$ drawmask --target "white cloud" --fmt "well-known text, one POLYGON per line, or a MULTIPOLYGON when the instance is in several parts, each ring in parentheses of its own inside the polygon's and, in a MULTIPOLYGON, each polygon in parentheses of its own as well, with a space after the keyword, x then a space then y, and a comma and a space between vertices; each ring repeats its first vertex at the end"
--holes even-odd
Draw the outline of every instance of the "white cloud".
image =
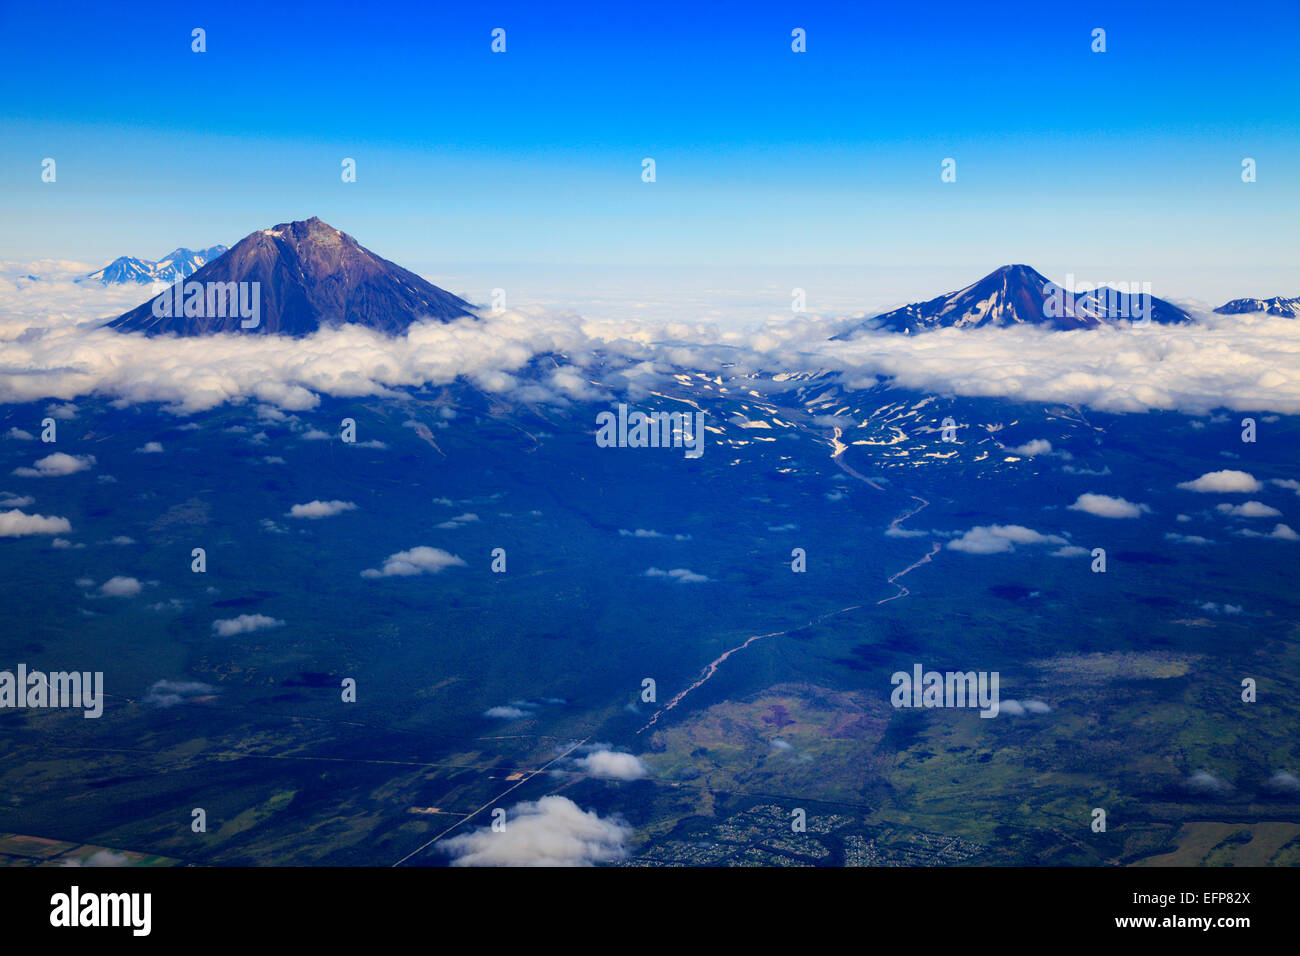
POLYGON ((165 708, 171 707, 198 696, 206 696, 215 693, 215 688, 207 684, 194 681, 172 681, 164 679, 153 683, 143 703, 165 708))
POLYGON ((1283 513, 1277 509, 1255 500, 1251 500, 1238 505, 1223 503, 1216 506, 1216 510, 1221 513, 1233 516, 1250 518, 1265 517, 1278 517, 1283 513))
POLYGON ((1186 535, 1173 532, 1169 532, 1164 535, 1165 539, 1173 542, 1197 545, 1203 545, 1212 543, 1211 539, 1198 535, 1186 535))
POLYGON ((682 568, 667 570, 651 567, 643 575, 647 577, 671 579, 681 584, 706 582, 711 580, 707 576, 682 568))
POLYGON ((16 537, 34 535, 67 533, 72 530, 68 519, 61 517, 48 517, 38 514, 27 514, 17 509, 0 513, 0 537, 16 537))
POLYGON ((1123 498, 1091 493, 1079 494, 1075 503, 1069 506, 1069 510, 1081 511, 1095 516, 1118 519, 1125 518, 1137 518, 1142 514, 1151 510, 1148 505, 1132 503, 1123 498))
POLYGON ((358 508, 353 502, 337 500, 323 501, 317 499, 307 503, 293 505, 288 513, 291 518, 318 519, 337 515, 358 508))
POLYGON ((463 559, 444 550, 427 546, 418 546, 411 549, 398 552, 386 558, 381 569, 368 569, 361 572, 363 577, 372 578, 395 576, 411 576, 426 573, 437 573, 448 567, 467 565, 463 559))
POLYGON ((1051 712, 1051 706, 1040 700, 1027 700, 1023 701, 1008 699, 999 702, 999 712, 1014 716, 1024 716, 1028 714, 1040 715, 1051 712))
POLYGON ((1052 445, 1050 441, 1043 439, 1034 439, 1022 445, 1005 449, 1011 453, 1023 457, 1034 457, 1052 452, 1052 445))
POLYGON ((435 526, 440 529, 444 529, 448 530, 458 528, 466 524, 480 521, 478 515, 474 513, 464 513, 440 523, 435 526))
POLYGON ((83 860, 77 859, 66 859, 60 863, 60 867, 67 868, 108 868, 129 866, 132 860, 124 854, 105 849, 100 849, 83 860))
POLYGON ((632 835, 632 829, 616 819, 603 818, 593 811, 584 811, 566 797, 551 795, 534 802, 519 803, 506 814, 506 828, 498 833, 487 827, 443 840, 439 846, 441 851, 452 856, 452 866, 584 866, 623 859, 626 855, 625 845, 632 835))
POLYGON ((1050 552, 1050 556, 1055 557, 1076 557, 1090 554, 1089 549, 1075 545, 1067 545, 1050 552))
POLYGON ((1073 403, 1119 413, 1168 408, 1201 415, 1215 408, 1300 413, 1300 322, 1267 315, 1207 316, 1189 327, 1146 326, 1055 332, 1029 327, 942 330, 918 335, 871 333, 849 342, 827 341, 843 324, 810 314, 745 329, 701 323, 595 319, 537 309, 487 313, 480 320, 417 324, 402 338, 387 338, 353 324, 297 340, 263 334, 150 339, 94 328, 93 316, 110 317, 138 304, 140 290, 127 290, 118 298, 67 284, 30 283, 20 286, 0 278, 5 305, 0 307, 0 403, 18 403, 99 393, 133 402, 158 401, 188 413, 243 399, 294 411, 316 407, 320 394, 353 397, 385 395, 398 388, 448 383, 460 375, 488 392, 562 403, 591 394, 584 367, 597 351, 628 379, 660 376, 673 364, 698 370, 719 370, 728 362, 750 367, 839 373, 847 382, 874 383, 879 375, 905 388, 1046 403, 1073 403), (531 381, 515 377, 537 355, 569 354, 571 364, 531 381))
POLYGON ((1288 772, 1282 771, 1273 775, 1266 783, 1266 788, 1275 791, 1289 793, 1300 791, 1300 779, 1288 772))
POLYGON ((626 781, 642 779, 650 773, 641 759, 632 754, 605 749, 592 751, 575 762, 593 777, 626 781))
POLYGON ((1222 470, 1206 473, 1194 480, 1180 483, 1178 488, 1203 493, 1244 493, 1260 491, 1262 487, 1261 483, 1248 473, 1235 470, 1222 470))
POLYGON ((101 595, 113 597, 131 597, 141 593, 143 586, 140 581, 133 577, 125 576, 113 576, 101 585, 99 591, 101 595))
POLYGON ((97 461, 93 455, 75 456, 60 452, 56 452, 36 461, 33 468, 21 467, 14 470, 13 474, 28 477, 53 477, 64 476, 86 470, 97 461))
POLYGON ((1183 782, 1186 789, 1196 792, 1209 794, 1224 793, 1232 789, 1231 785, 1223 781, 1206 771, 1202 770, 1192 774, 1183 782))
POLYGON ((532 715, 529 711, 517 706, 511 705, 501 705, 490 708, 483 713, 485 717, 497 719, 516 719, 532 715))
POLYGON ((1016 525, 992 525, 975 527, 947 543, 949 549, 968 553, 982 555, 1015 551, 1014 544, 1049 544, 1068 545, 1068 541, 1062 537, 1054 535, 1045 535, 1027 527, 1016 525))
POLYGON ((1268 538, 1292 541, 1300 540, 1300 535, 1288 525, 1283 523, 1277 523, 1271 532, 1267 533, 1262 533, 1247 529, 1240 531, 1239 534, 1245 537, 1268 538))
POLYGON ((622 537, 628 537, 648 539, 658 539, 671 538, 678 541, 691 540, 692 535, 678 533, 670 535, 656 530, 639 528, 634 530, 623 529, 619 529, 618 534, 622 537))
POLYGON ((1243 607, 1238 605, 1224 604, 1220 604, 1216 602, 1204 602, 1199 605, 1200 609, 1213 613, 1221 613, 1231 615, 1241 614, 1243 611, 1243 607))
POLYGON ((214 621, 212 625, 213 632, 219 636, 226 637, 285 626, 285 622, 262 614, 244 614, 233 618, 214 621))
POLYGON ((138 453, 151 454, 160 454, 164 452, 164 448, 160 442, 155 441, 151 441, 134 450, 138 453))

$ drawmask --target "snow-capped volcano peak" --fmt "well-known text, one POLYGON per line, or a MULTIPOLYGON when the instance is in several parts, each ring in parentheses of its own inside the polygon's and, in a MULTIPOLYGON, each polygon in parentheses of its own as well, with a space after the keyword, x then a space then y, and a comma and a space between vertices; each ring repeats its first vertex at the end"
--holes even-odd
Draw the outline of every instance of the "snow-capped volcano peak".
POLYGON ((1048 279, 1026 264, 1011 264, 999 268, 965 288, 919 303, 914 303, 865 321, 835 337, 842 340, 871 328, 911 333, 940 328, 966 328, 1029 324, 1062 330, 1089 328, 1116 321, 1150 321, 1173 324, 1192 320, 1186 312, 1145 292, 1134 292, 1121 288, 1065 288, 1048 279))
POLYGON ((1269 299, 1253 298, 1243 298, 1232 300, 1214 310, 1218 314, 1237 314, 1257 312, 1264 312, 1270 315, 1292 318, 1300 316, 1300 297, 1290 298, 1278 296, 1269 299))

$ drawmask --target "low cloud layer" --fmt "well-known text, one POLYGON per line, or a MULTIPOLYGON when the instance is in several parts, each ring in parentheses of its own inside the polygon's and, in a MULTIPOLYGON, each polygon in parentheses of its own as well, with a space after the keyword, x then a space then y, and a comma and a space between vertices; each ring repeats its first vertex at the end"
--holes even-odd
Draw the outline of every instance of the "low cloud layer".
MULTIPOLYGON (((258 334, 176 339, 123 335, 96 326, 132 305, 141 292, 97 291, 60 282, 22 283, 0 278, 0 402, 67 401, 93 394, 134 402, 159 401, 178 411, 191 412, 251 399, 289 409, 312 409, 322 393, 347 397, 382 395, 395 389, 467 379, 487 391, 535 402, 599 397, 583 370, 600 362, 633 376, 664 375, 674 367, 713 372, 733 364, 773 371, 828 371, 841 373, 846 384, 873 384, 880 375, 908 388, 1049 403, 1074 402, 1113 412, 1171 408, 1198 415, 1220 407, 1252 411, 1300 412, 1300 321, 1264 315, 1204 316, 1194 325, 1107 328, 1053 333, 1030 327, 946 330, 911 336, 876 332, 846 343, 828 339, 849 322, 808 315, 787 316, 744 331, 705 324, 598 320, 538 309, 485 314, 481 320, 418 324, 403 338, 386 338, 354 325, 296 340, 258 334), (539 381, 517 377, 533 358, 544 353, 565 353, 573 365, 552 368, 539 381)), ((1040 454, 1041 444, 1031 442, 1017 451, 1040 454)))

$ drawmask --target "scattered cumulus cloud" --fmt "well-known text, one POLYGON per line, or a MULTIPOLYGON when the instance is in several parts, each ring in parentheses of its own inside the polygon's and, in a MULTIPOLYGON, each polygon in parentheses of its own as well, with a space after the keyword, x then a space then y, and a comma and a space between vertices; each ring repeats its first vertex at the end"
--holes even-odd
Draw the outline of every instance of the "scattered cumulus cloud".
POLYGON ((71 525, 67 518, 25 513, 17 509, 0 512, 0 537, 15 537, 67 533, 71 531, 71 525))
POLYGON ((688 569, 680 568, 669 570, 663 570, 652 566, 644 572, 644 576, 654 578, 663 578, 672 580, 680 584, 706 582, 712 580, 705 575, 694 572, 688 569))
POLYGON ((1017 456, 1026 457, 1034 457, 1051 453, 1052 449, 1052 445, 1050 441, 1043 439, 1034 439, 1022 445, 1015 447, 1007 448, 1006 450, 1017 456))
POLYGON ((319 519, 336 515, 357 509, 356 504, 347 501, 337 500, 324 501, 315 500, 302 504, 294 504, 288 513, 289 517, 305 519, 319 519))
POLYGON ((1190 775, 1184 782, 1184 788, 1194 793, 1209 795, 1216 795, 1226 793, 1232 789, 1231 785, 1215 776, 1207 771, 1201 770, 1190 775))
POLYGON ((1063 558, 1083 556, 1092 553, 1086 548, 1075 545, 1065 545, 1051 552, 1049 556, 1063 558))
POLYGON ((1216 510, 1221 513, 1237 517, 1253 518, 1266 517, 1279 517, 1282 512, 1259 501, 1251 500, 1238 505, 1223 503, 1216 506, 1216 510))
POLYGON ((1101 517, 1117 519, 1128 518, 1136 518, 1151 510, 1149 506, 1130 502, 1123 498, 1091 493, 1079 494, 1075 503, 1069 506, 1069 510, 1075 510, 1101 517))
POLYGON ((1212 543, 1211 539, 1198 535, 1186 535, 1174 532, 1169 532, 1164 535, 1164 539, 1178 543, 1197 545, 1204 545, 1212 543))
POLYGON ((148 694, 144 699, 144 703, 162 708, 168 708, 185 702, 196 697, 207 696, 215 693, 215 688, 205 683, 194 681, 172 681, 164 679, 156 682, 151 686, 148 694))
POLYGON ((585 811, 567 797, 550 795, 533 802, 519 803, 506 813, 506 829, 495 833, 489 826, 446 839, 438 845, 441 852, 451 855, 453 866, 585 866, 622 860, 626 855, 626 844, 633 830, 619 819, 602 817, 593 811, 585 811))
POLYGON ((586 772, 593 777, 625 781, 637 780, 646 777, 649 772, 642 760, 633 754, 606 749, 598 749, 578 759, 576 763, 586 772))
POLYGON ((466 566, 466 562, 459 557, 441 549, 427 546, 418 546, 411 549, 395 553, 386 558, 380 569, 367 569, 361 572, 363 578, 376 578, 396 576, 411 576, 429 573, 437 573, 448 567, 459 566, 466 566))
POLYGON ((1180 483, 1178 487, 1185 490, 1203 493, 1247 493, 1260 491, 1262 487, 1261 483, 1248 473, 1236 470, 1222 470, 1206 473, 1194 480, 1180 483))
POLYGON ((947 548, 965 553, 981 555, 1010 552, 1015 550, 1015 545, 1049 544, 1068 545, 1068 541, 1061 536, 1044 534, 1020 525, 992 525, 974 527, 960 536, 947 542, 947 548))
POLYGON ((1051 707, 1043 701, 1034 699, 1021 701, 1012 699, 999 701, 999 712, 1014 716, 1039 715, 1051 712, 1051 707))
POLYGON ((138 595, 143 590, 143 586, 139 580, 133 577, 125 576, 113 576, 99 586, 99 593, 104 596, 111 597, 130 597, 138 595))
POLYGON ((285 625, 284 621, 260 614, 245 614, 232 618, 213 621, 212 630, 217 636, 226 637, 281 627, 285 625))
POLYGON ((437 529, 449 530, 458 528, 466 524, 478 522, 480 520, 478 515, 474 513, 464 513, 436 525, 437 529))
POLYGON ((619 529, 618 534, 622 537, 628 537, 648 539, 662 539, 669 538, 679 541, 691 540, 691 535, 687 534, 676 533, 671 535, 651 529, 643 529, 639 528, 634 530, 623 529, 619 529))
POLYGON ((56 452, 36 461, 33 467, 21 467, 14 470, 15 475, 27 477, 60 477, 86 470, 95 464, 95 456, 91 455, 75 456, 60 452, 56 452))
POLYGON ((1244 537, 1269 538, 1278 540, 1295 541, 1300 540, 1300 535, 1288 525, 1283 523, 1277 523, 1270 533, 1262 533, 1245 528, 1237 533, 1244 537))
POLYGON ((528 716, 531 716, 531 712, 519 706, 511 705, 502 705, 491 707, 483 713, 485 717, 496 719, 517 719, 528 716))

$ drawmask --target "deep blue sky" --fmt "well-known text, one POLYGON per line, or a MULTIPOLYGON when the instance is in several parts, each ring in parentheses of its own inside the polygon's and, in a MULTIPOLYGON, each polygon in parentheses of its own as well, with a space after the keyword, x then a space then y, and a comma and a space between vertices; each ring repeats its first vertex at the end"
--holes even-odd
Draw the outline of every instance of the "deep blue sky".
POLYGON ((385 256, 422 271, 454 264, 530 263, 674 266, 836 266, 929 270, 937 294, 1008 261, 1103 279, 1160 279, 1156 294, 1213 295, 1230 278, 1240 294, 1299 294, 1300 92, 1294 47, 1300 28, 1300 3, 1263 1, 1244 5, 1184 3, 860 3, 589 4, 314 3, 295 12, 275 4, 0 4, 0 259, 55 257, 102 262, 120 253, 156 257, 176 246, 229 242, 276 222, 319 215, 385 256), (358 160, 358 182, 342 184, 339 163, 344 156, 358 160), (957 158, 958 183, 940 184, 940 160, 957 158), (506 28, 508 53, 490 53, 490 30, 506 28), (206 28, 208 53, 190 52, 190 29, 206 28), (1258 183, 1239 181, 1244 156, 1258 160, 1258 183), (56 158, 58 183, 40 183, 40 161, 56 158), (1107 53, 1090 52, 1092 28, 1107 29, 1107 53), (808 32, 808 53, 791 53, 790 30, 808 32), (658 182, 641 182, 641 159, 657 160, 658 182))

